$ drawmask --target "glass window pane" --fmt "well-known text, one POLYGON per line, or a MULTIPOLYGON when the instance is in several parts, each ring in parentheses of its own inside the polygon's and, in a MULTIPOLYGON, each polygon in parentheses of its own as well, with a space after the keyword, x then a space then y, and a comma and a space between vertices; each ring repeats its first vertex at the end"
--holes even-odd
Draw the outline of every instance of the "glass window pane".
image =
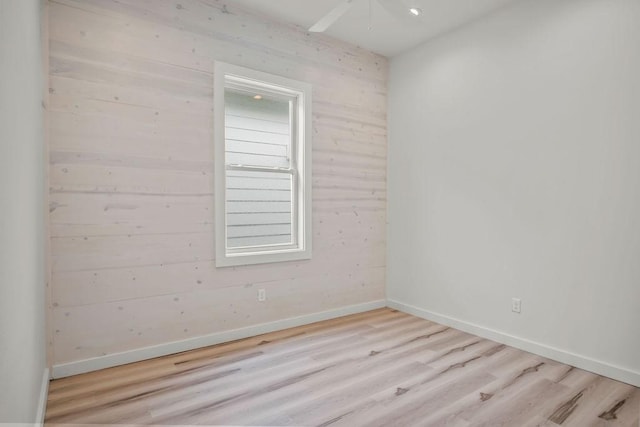
POLYGON ((226 164, 236 164, 269 167, 290 167, 291 138, 290 109, 290 101, 283 99, 270 98, 266 95, 243 92, 226 88, 225 93, 225 144, 226 164))
POLYGON ((228 170, 226 174, 226 209, 227 231, 227 248, 236 248, 269 245, 282 245, 293 244, 293 229, 292 220, 293 204, 292 175, 287 173, 228 170))

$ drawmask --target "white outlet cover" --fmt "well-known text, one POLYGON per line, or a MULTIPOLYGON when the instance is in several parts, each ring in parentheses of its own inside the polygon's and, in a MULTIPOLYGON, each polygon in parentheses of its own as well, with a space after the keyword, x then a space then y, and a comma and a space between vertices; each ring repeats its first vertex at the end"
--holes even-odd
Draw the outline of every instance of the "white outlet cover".
POLYGON ((512 312, 519 313, 521 312, 521 299, 517 298, 512 298, 512 312))

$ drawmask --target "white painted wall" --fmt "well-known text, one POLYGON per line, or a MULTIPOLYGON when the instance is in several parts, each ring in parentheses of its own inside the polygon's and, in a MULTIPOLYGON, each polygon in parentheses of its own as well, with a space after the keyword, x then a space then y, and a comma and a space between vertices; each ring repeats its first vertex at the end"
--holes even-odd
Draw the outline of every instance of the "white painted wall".
POLYGON ((568 361, 572 352, 578 362, 604 371, 610 366, 624 380, 640 383, 640 44, 640 3, 636 0, 530 0, 517 3, 489 17, 426 44, 392 60, 390 90, 388 298, 417 307, 417 311, 493 331, 523 346, 539 350, 554 348, 568 361), (519 316, 510 312, 511 297, 522 298, 522 312, 519 316))
POLYGON ((40 32, 40 2, 36 0, 1 0, 0 5, 0 423, 24 423, 36 421, 45 367, 45 276, 44 272, 43 203, 44 198, 42 75, 40 32))

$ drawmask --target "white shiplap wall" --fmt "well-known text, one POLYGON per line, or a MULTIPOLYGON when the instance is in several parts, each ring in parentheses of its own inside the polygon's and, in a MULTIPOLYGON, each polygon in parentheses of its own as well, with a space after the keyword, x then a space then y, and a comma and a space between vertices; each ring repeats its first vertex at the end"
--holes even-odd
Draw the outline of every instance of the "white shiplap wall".
POLYGON ((63 364, 384 298, 385 275, 387 59, 332 39, 247 13, 223 2, 187 0, 52 0, 50 6, 50 204, 52 275, 53 364, 63 364), (309 261, 215 269, 213 223, 213 64, 215 59, 313 83, 313 214, 314 258, 309 261), (256 287, 267 289, 268 302, 256 302, 256 287))

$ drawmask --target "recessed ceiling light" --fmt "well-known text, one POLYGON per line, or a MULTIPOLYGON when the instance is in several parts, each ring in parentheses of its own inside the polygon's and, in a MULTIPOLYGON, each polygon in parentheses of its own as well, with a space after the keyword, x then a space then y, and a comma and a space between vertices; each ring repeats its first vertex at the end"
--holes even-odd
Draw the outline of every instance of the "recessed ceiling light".
POLYGON ((255 95, 253 98, 256 100, 261 100, 262 98, 262 96, 260 95, 255 95))
POLYGON ((417 16, 421 15, 422 11, 421 9, 417 8, 410 8, 409 10, 411 14, 415 15, 413 16, 417 16))

